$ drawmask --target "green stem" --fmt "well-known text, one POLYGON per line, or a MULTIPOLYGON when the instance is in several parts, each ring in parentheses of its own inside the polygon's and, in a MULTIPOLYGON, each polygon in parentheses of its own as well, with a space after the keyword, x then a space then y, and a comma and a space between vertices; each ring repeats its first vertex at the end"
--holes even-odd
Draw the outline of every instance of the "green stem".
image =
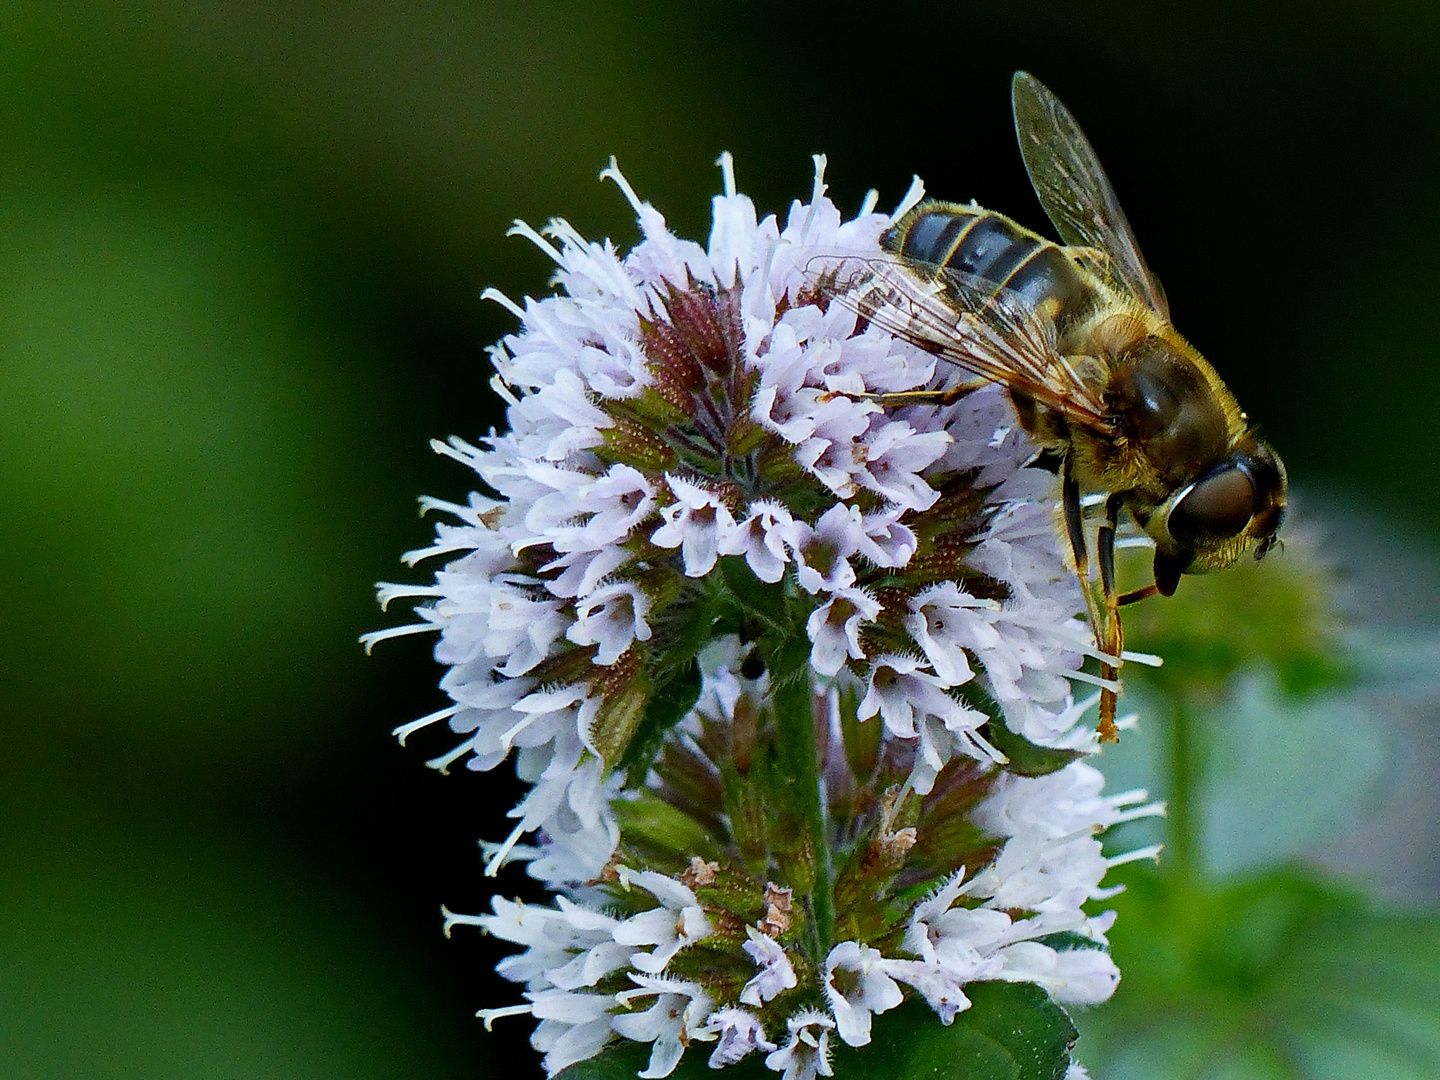
POLYGON ((815 933, 816 961, 822 960, 833 944, 834 920, 833 872, 815 731, 815 706, 809 666, 810 643, 803 632, 783 636, 769 649, 768 666, 772 682, 771 693, 776 722, 777 759, 793 790, 797 805, 807 825, 814 854, 815 881, 811 901, 815 933))

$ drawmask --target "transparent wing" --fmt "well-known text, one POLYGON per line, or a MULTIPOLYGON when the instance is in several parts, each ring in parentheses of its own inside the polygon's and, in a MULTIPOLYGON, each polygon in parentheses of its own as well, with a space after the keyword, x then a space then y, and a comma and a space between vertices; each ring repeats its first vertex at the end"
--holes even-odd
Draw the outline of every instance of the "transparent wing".
POLYGON ((823 271, 809 275, 819 290, 883 330, 965 370, 1011 388, 1093 430, 1110 434, 1115 430, 1099 389, 1083 382, 1068 359, 1057 351, 1054 326, 1013 293, 996 289, 992 283, 951 270, 895 257, 868 258, 848 257, 835 262, 826 259, 823 271))
POLYGON ((1094 150, 1071 113, 1042 83, 1024 71, 1015 73, 1012 84, 1012 105, 1022 158, 1040 202, 1066 245, 1096 249, 1105 256, 1095 267, 1107 279, 1169 321, 1168 303, 1160 284, 1147 267, 1128 222, 1094 150))

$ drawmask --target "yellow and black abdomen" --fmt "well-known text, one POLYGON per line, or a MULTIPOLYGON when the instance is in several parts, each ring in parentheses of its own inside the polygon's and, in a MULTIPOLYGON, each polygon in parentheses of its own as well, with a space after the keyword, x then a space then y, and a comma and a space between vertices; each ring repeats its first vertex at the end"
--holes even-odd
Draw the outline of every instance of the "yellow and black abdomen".
POLYGON ((919 204, 883 234, 879 243, 886 251, 910 260, 953 271, 1018 296, 1029 306, 1050 316, 1059 325, 1071 323, 1091 307, 1097 298, 1094 288, 1063 249, 1002 215, 979 207, 931 200, 919 204))

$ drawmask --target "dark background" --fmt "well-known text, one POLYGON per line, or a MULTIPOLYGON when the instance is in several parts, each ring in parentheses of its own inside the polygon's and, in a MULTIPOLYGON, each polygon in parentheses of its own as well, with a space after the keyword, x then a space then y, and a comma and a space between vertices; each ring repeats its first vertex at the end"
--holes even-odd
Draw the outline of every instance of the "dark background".
POLYGON ((809 194, 812 151, 829 154, 831 193, 849 214, 872 185, 892 207, 917 172, 935 196, 976 200, 1042 228, 1013 140, 1007 80, 1021 66, 1043 78, 1078 116, 1101 154, 1184 331, 1212 359, 1285 457, 1297 486, 1349 500, 1428 547, 1440 526, 1436 433, 1440 16, 1421 5, 1365 4, 665 5, 570 3, 49 3, 0 2, 0 901, 0 1072, 9 1077, 455 1077, 482 1074, 523 1046, 527 1021, 487 1037, 472 1010, 515 1000, 488 971, 501 951, 470 933, 442 941, 438 905, 476 912, 489 894, 473 840, 503 837, 514 787, 500 774, 439 777, 422 763, 449 746, 442 731, 397 748, 388 730, 442 704, 426 640, 405 639, 363 658, 355 636, 405 618, 374 609, 370 582, 405 575, 396 555, 427 540, 415 496, 462 497, 468 474, 428 452, 430 436, 477 436, 497 421, 483 347, 511 328, 509 315, 476 297, 489 284, 514 296, 545 291, 550 266, 525 242, 503 238, 511 219, 565 215, 586 234, 630 245, 637 233, 622 197, 595 177, 610 154, 680 232, 704 240, 721 149, 764 214, 809 194))

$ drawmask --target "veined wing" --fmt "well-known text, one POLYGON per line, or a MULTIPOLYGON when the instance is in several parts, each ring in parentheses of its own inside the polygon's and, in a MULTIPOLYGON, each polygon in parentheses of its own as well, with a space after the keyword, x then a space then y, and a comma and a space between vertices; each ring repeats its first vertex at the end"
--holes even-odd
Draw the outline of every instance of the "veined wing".
POLYGON ((1158 281, 1147 267, 1127 219, 1094 150, 1070 111, 1039 81, 1024 71, 1015 73, 1012 83, 1012 105, 1022 158, 1038 198, 1062 239, 1069 245, 1097 249, 1106 257, 1095 268, 1106 278, 1169 322, 1168 302, 1158 281))
POLYGON ((883 330, 965 370, 1011 388, 1093 430, 1106 434, 1115 431, 1099 388, 1084 383, 1069 360, 1058 352, 1054 325, 1010 291, 995 289, 994 284, 950 269, 893 257, 848 257, 836 263, 826 260, 826 271, 810 275, 824 293, 883 330))

